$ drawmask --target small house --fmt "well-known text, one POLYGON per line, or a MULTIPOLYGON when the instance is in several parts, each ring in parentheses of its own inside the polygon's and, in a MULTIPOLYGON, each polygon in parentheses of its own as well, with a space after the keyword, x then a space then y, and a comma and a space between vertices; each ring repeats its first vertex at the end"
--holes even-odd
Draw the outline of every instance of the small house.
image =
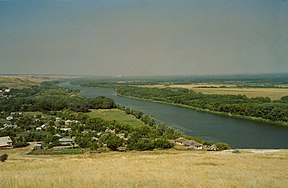
POLYGON ((73 122, 72 120, 67 120, 64 122, 66 124, 64 125, 71 126, 73 122))
POLYGON ((193 140, 188 140, 184 138, 179 138, 175 140, 175 142, 176 144, 184 146, 188 149, 203 149, 203 144, 197 142, 193 140))
POLYGON ((8 136, 4 136, 6 137, 0 137, 0 148, 12 148, 13 147, 13 143, 10 137, 8 136))
POLYGON ((73 139, 67 138, 60 138, 59 141, 61 144, 62 145, 72 145, 73 139))
POLYGON ((6 120, 8 121, 13 120, 13 116, 10 116, 6 117, 6 120))
POLYGON ((43 129, 41 127, 37 127, 36 130, 37 131, 41 131, 43 129))
POLYGON ((43 143, 36 143, 34 146, 33 150, 42 150, 43 149, 42 144, 43 143))
POLYGON ((61 131, 71 131, 73 129, 69 128, 60 128, 61 131))

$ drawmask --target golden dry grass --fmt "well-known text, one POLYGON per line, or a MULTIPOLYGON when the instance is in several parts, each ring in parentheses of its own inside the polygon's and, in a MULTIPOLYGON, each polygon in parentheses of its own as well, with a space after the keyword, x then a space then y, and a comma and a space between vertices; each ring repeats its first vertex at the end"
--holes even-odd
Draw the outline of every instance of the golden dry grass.
POLYGON ((41 82, 51 80, 51 79, 44 77, 26 76, 0 76, 0 86, 4 86, 12 88, 18 88, 29 87, 35 85, 39 85, 41 82))
POLYGON ((288 183, 288 151, 265 153, 253 153, 245 151, 239 154, 234 154, 230 152, 181 151, 171 150, 165 151, 141 152, 133 152, 121 153, 115 152, 96 154, 90 154, 63 156, 22 156, 10 154, 9 159, 5 162, 0 164, 0 187, 10 188, 27 187, 31 188, 46 187, 113 187, 222 187, 287 187, 288 183))
MULTIPOLYGON (((241 95, 245 95, 250 98, 255 97, 268 97, 272 99, 273 100, 277 100, 284 96, 288 96, 288 88, 232 88, 236 85, 224 84, 218 84, 220 85, 214 84, 204 84, 198 83, 200 84, 193 84, 181 85, 179 84, 171 85, 168 87, 180 88, 184 88, 191 89, 196 92, 200 92, 204 94, 227 94, 236 95, 240 94, 241 95), (211 88, 198 88, 200 87, 213 87, 211 88), (228 88, 221 88, 221 86, 225 86, 228 88)), ((144 87, 152 87, 163 88, 168 86, 161 85, 153 85, 144 87)))

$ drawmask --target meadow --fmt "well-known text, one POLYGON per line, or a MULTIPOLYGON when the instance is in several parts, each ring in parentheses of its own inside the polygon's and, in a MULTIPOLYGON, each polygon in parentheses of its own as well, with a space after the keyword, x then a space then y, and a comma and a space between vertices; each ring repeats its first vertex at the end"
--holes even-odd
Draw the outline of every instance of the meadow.
POLYGON ((99 118, 103 119, 107 121, 112 121, 114 120, 120 123, 123 123, 135 126, 144 125, 145 125, 142 121, 136 118, 132 115, 127 115, 125 112, 118 109, 98 109, 96 110, 92 109, 91 112, 87 113, 87 115, 91 118, 99 118))
POLYGON ((70 155, 33 156, 29 155, 22 155, 24 151, 23 149, 17 153, 17 148, 10 151, 8 160, 0 164, 0 187, 13 188, 27 187, 31 188, 46 187, 114 187, 220 187, 287 187, 288 183, 288 150, 268 152, 261 152, 241 151, 241 153, 233 153, 229 151, 216 152, 196 151, 160 150, 155 151, 139 152, 116 152, 70 155))

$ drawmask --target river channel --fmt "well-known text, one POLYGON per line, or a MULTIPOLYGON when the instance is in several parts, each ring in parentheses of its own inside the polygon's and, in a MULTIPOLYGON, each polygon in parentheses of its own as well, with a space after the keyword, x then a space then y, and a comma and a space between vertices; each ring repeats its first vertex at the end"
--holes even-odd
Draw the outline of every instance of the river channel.
POLYGON ((114 99, 116 103, 120 104, 127 107, 140 110, 152 116, 158 121, 163 122, 170 126, 180 130, 186 134, 200 137, 215 142, 224 142, 230 144, 231 147, 236 148, 274 148, 272 149, 288 148, 288 128, 270 125, 262 123, 245 120, 236 119, 193 110, 187 108, 139 100, 118 96, 114 90, 105 88, 101 88, 85 87, 76 85, 72 85, 68 82, 58 84, 62 87, 67 87, 76 89, 80 89, 83 96, 93 98, 91 97, 104 96, 114 99))

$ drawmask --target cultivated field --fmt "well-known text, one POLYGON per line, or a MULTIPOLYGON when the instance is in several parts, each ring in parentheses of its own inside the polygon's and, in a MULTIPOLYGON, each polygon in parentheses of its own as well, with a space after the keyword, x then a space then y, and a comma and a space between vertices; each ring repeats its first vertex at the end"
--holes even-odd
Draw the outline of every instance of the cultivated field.
MULTIPOLYGON (((196 84, 180 85, 174 84, 176 85, 171 85, 168 87, 179 88, 184 88, 191 89, 196 92, 200 92, 204 94, 227 94, 236 95, 240 94, 241 95, 245 95, 250 98, 255 97, 268 97, 272 99, 270 100, 277 100, 284 96, 288 96, 288 88, 233 88, 236 86, 232 84, 224 84, 226 85, 221 84, 217 85, 218 84, 196 84), (220 87, 225 85, 225 88, 220 87)), ((168 86, 160 85, 156 85, 152 86, 144 86, 147 87, 152 87, 163 88, 168 86)))
POLYGON ((132 115, 127 115, 125 112, 118 109, 100 109, 98 110, 90 110, 92 111, 87 114, 88 115, 93 118, 97 118, 95 117, 101 118, 105 120, 110 121, 115 120, 121 123, 124 123, 137 126, 141 125, 145 125, 142 121, 136 118, 132 115))
POLYGON ((41 156, 31 156, 23 155, 23 149, 19 152, 14 149, 9 154, 9 159, 5 162, 0 164, 0 187, 10 188, 27 187, 32 188, 49 187, 83 187, 87 188, 92 187, 195 187, 273 187, 287 187, 288 183, 288 151, 272 152, 260 152, 254 153, 250 151, 242 151, 238 154, 229 152, 181 151, 172 150, 143 152, 112 152, 96 154, 63 155, 41 156))

